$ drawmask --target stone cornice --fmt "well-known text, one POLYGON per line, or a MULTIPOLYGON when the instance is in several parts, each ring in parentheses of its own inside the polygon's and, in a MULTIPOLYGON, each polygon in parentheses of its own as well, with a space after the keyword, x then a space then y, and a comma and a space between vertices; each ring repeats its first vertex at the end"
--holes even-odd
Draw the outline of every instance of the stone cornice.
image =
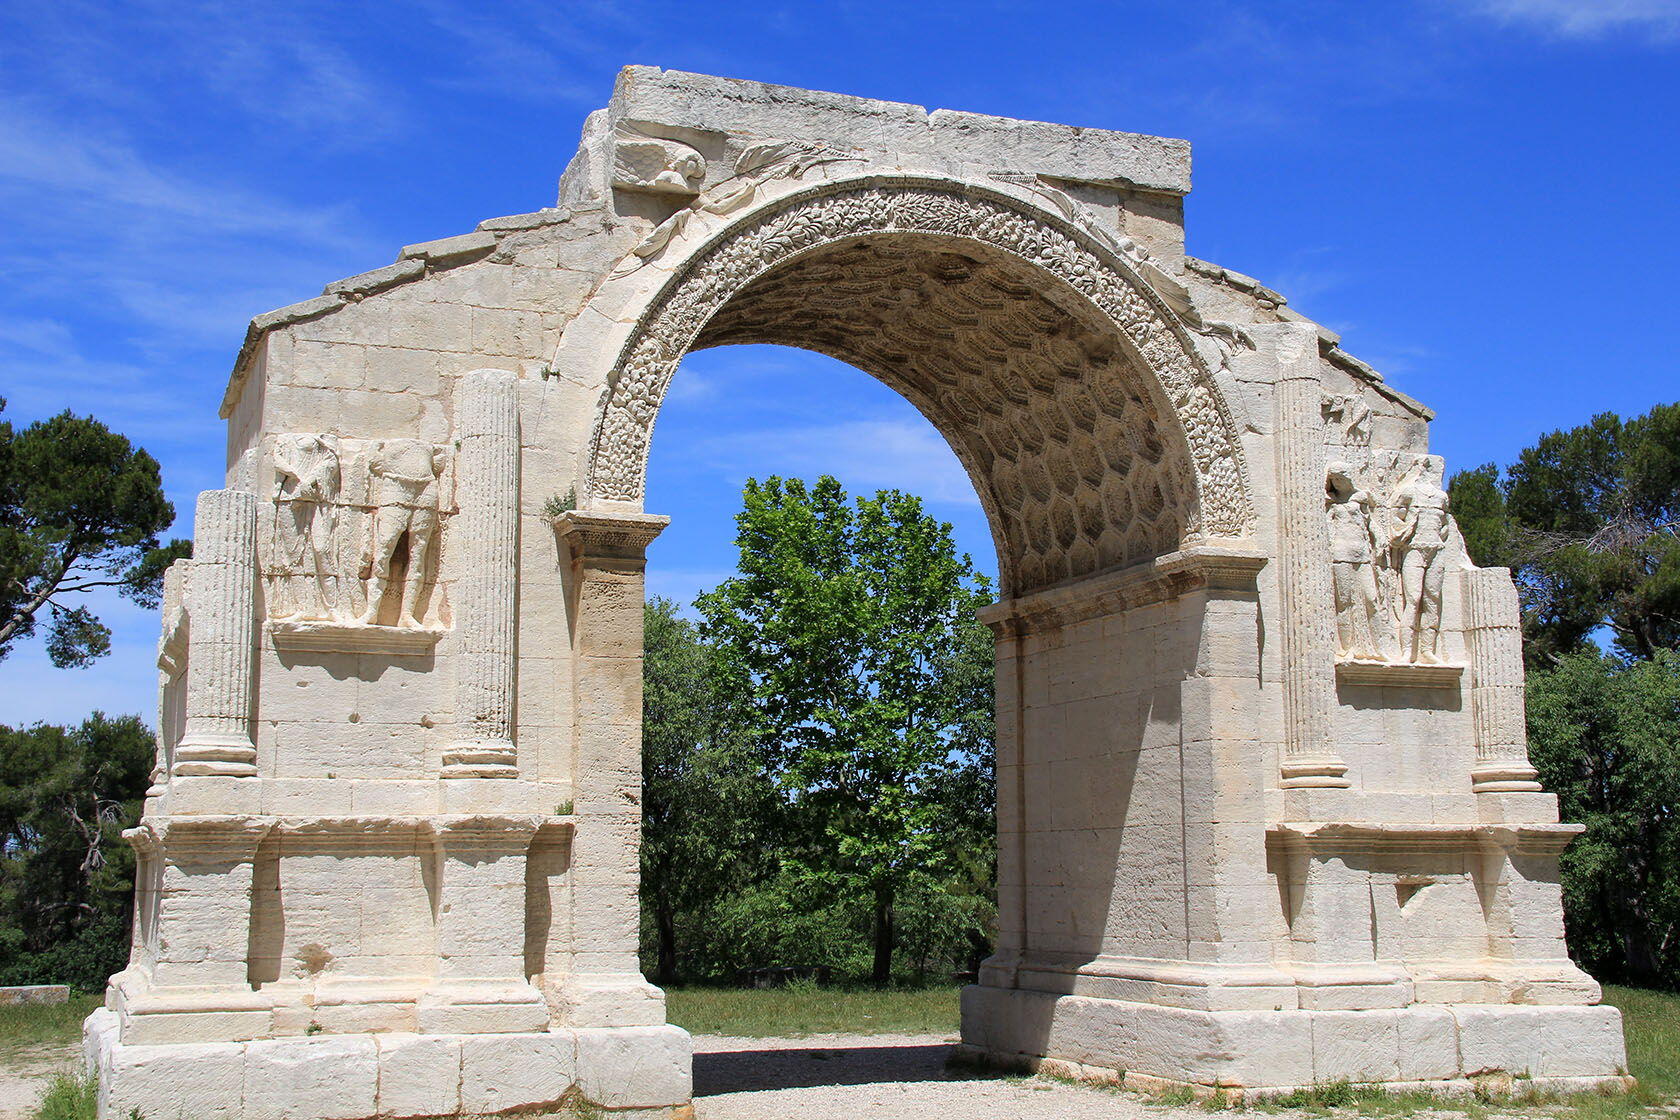
POLYGON ((1053 628, 1171 599, 1194 589, 1254 592, 1257 576, 1269 558, 1249 548, 1210 542, 1191 546, 1139 564, 1099 574, 987 606, 978 612, 979 619, 1000 634, 1011 631, 1026 633, 1053 628))
POLYGON ((1268 826, 1268 838, 1288 846, 1301 846, 1311 852, 1435 851, 1461 848, 1470 843, 1491 843, 1514 852, 1559 854, 1586 826, 1575 823, 1543 823, 1475 824, 1294 822, 1268 826))

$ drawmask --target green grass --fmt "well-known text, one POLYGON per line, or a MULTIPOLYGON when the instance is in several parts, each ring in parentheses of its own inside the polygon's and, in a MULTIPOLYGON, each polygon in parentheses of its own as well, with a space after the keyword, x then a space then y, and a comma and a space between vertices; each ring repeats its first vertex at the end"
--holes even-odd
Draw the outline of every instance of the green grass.
POLYGON ((10 1065, 42 1047, 65 1046, 72 1044, 80 1037, 82 1020, 103 1002, 103 995, 73 993, 67 1003, 56 1005, 24 1005, 0 1007, 0 1066, 10 1065))
MULTIPOLYGON (((1240 1110, 1351 1114, 1399 1118, 1435 1108, 1474 1120, 1517 1112, 1553 1120, 1628 1120, 1680 1098, 1680 995, 1606 985, 1605 1000, 1623 1011, 1630 1071, 1640 1082, 1634 1093, 1561 1097, 1520 1091, 1511 1099, 1445 1101, 1425 1092, 1388 1094, 1374 1088, 1334 1082, 1262 1104, 1234 1106, 1240 1110)), ((914 989, 823 988, 809 982, 764 990, 677 986, 666 990, 671 1021, 695 1033, 758 1037, 800 1037, 816 1034, 924 1033, 955 1037, 960 1022, 956 987, 914 989)), ((44 1048, 68 1046, 78 1038, 82 1019, 101 1002, 98 996, 74 995, 66 1005, 0 1008, 0 1069, 44 1048)), ((52 1083, 33 1120, 89 1120, 92 1116, 92 1086, 63 1074, 52 1083)), ((1216 1112, 1233 1108, 1231 1101, 1217 1098, 1203 1105, 1216 1112)), ((1159 1103, 1188 1103, 1164 1098, 1159 1103)))
POLYGON ((62 1072, 56 1076, 34 1112, 32 1120, 95 1120, 96 1110, 97 1087, 94 1082, 62 1072))
POLYGON ((796 1037, 833 1033, 877 1034, 884 1033, 927 1033, 956 1037, 959 1025, 959 1000, 957 987, 914 989, 823 988, 813 984, 796 983, 786 987, 762 990, 703 987, 673 987, 667 990, 669 1019, 693 1033, 756 1037, 796 1037))

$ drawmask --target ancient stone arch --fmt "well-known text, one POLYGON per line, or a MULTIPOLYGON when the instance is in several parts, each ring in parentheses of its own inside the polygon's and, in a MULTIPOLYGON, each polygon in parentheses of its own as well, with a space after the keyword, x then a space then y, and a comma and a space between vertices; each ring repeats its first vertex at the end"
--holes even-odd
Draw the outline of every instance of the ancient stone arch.
POLYGON ((952 443, 998 527, 1005 589, 1040 586, 1170 551, 1182 541, 1247 536, 1253 519, 1235 427, 1211 373, 1165 305, 1116 251, 1046 210, 974 184, 901 178, 846 180, 800 191, 739 220, 688 258, 641 317, 615 363, 585 464, 586 494, 592 502, 639 503, 655 413, 681 357, 693 349, 739 342, 778 342, 822 351, 875 373, 913 400, 952 443), (1140 466, 1153 476, 1132 495, 1124 485, 1140 466))
POLYGON ((704 346, 770 341, 827 352, 882 379, 922 409, 966 466, 992 522, 1004 587, 984 616, 997 635, 999 909, 998 948, 963 997, 963 1050, 974 1059, 1136 1081, 1269 1091, 1329 1080, 1455 1085, 1500 1072, 1569 1088, 1620 1083, 1621 1020, 1563 951, 1556 857, 1572 836, 1525 759, 1519 622, 1509 573, 1472 566, 1448 514, 1424 407, 1391 387, 1270 288, 1183 252, 1189 149, 1181 141, 992 118, 633 67, 588 125, 553 208, 485 222, 253 322, 227 392, 228 484, 199 498, 194 559, 170 570, 159 651, 159 759, 140 827, 134 952, 85 1030, 105 1117, 430 1117, 515 1112, 582 1098, 633 1115, 679 1115, 689 1099, 690 1047, 636 962, 642 573, 646 547, 667 521, 642 509, 647 455, 660 402, 682 356, 704 346))

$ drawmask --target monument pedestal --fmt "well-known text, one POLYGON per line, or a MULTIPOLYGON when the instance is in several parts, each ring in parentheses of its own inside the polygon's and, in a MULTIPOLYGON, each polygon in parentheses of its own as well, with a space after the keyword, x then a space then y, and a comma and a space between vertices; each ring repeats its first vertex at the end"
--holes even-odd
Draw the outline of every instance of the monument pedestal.
POLYGON ((411 1117, 492 1116, 591 1104, 617 1117, 680 1118, 690 1114, 692 1048, 688 1033, 677 1027, 569 1028, 507 1033, 428 1033, 389 1031, 191 1043, 124 1043, 119 1013, 100 1008, 86 1022, 84 1040, 86 1066, 100 1079, 99 1116, 123 1118, 136 1108, 149 1120, 404 1120, 411 1117))
POLYGON ((1208 1010, 1021 989, 1010 990, 973 985, 962 991, 962 1057, 1006 1068, 1047 1068, 1086 1079, 1121 1083, 1147 1091, 1176 1086, 1271 1096, 1333 1082, 1378 1083, 1390 1091, 1419 1088, 1451 1093, 1472 1091, 1490 1077, 1516 1080, 1537 1090, 1590 1091, 1632 1087, 1625 1072, 1620 1012, 1609 1006, 1416 1005, 1355 1011, 1306 1010, 1208 1010))

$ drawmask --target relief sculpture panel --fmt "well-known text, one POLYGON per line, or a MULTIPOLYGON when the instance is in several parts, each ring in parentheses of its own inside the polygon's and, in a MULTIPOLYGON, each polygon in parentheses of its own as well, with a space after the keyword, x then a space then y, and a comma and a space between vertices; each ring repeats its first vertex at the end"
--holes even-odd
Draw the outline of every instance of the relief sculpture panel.
POLYGON ((452 458, 444 446, 413 439, 346 439, 327 434, 289 433, 276 436, 271 445, 269 507, 260 528, 268 618, 274 622, 396 627, 421 630, 440 629, 448 625, 448 605, 437 583, 441 522, 452 509, 452 458))
POLYGON ((1338 655, 1341 660, 1426 665, 1441 665, 1442 593, 1454 529, 1443 484, 1444 461, 1438 456, 1390 450, 1371 451, 1368 446, 1370 410, 1354 397, 1329 397, 1325 403, 1325 416, 1343 430, 1342 456, 1327 466, 1326 504, 1337 624, 1338 655))

